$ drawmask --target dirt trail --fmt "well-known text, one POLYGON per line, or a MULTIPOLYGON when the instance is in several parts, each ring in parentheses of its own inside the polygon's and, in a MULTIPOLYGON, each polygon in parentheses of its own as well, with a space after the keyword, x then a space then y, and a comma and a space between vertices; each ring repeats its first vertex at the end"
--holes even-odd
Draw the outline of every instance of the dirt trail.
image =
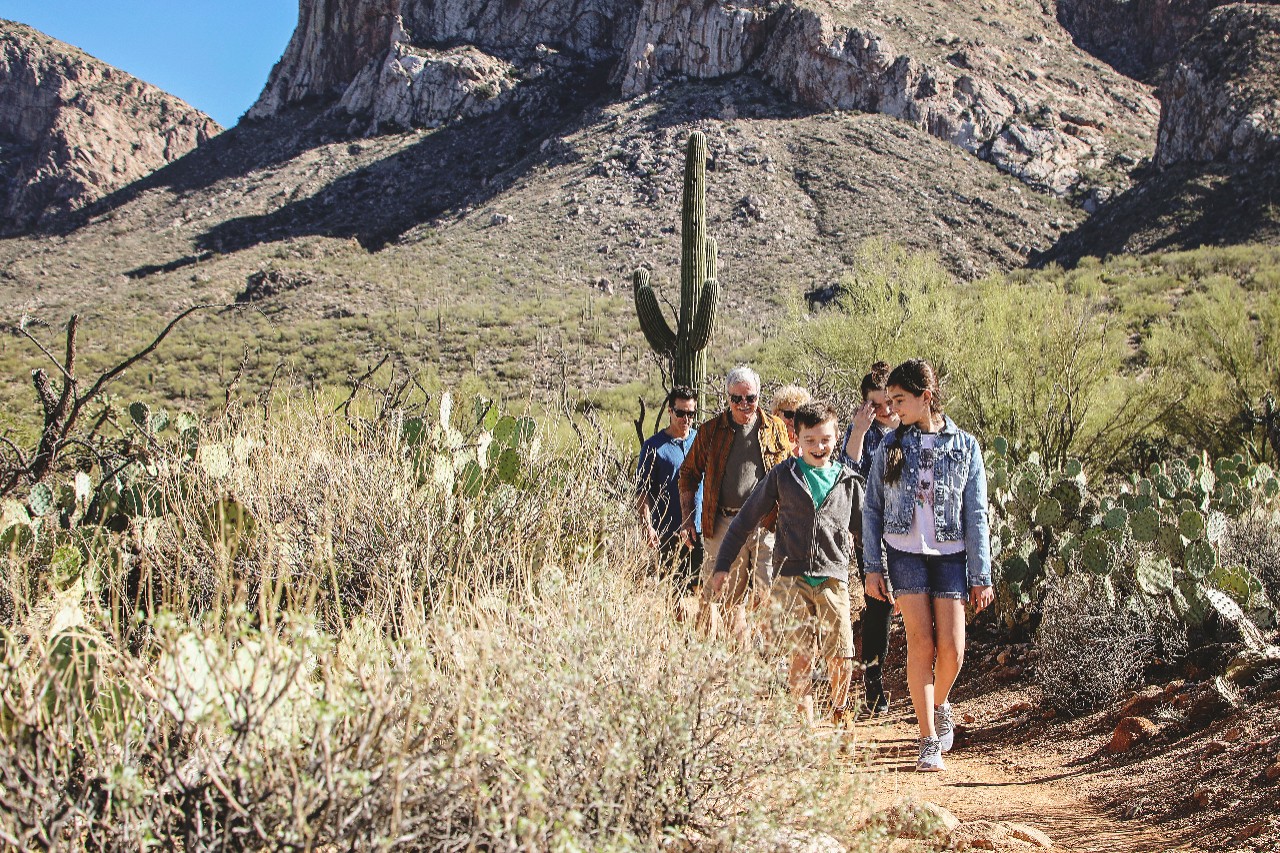
POLYGON ((997 744, 982 741, 981 723, 973 727, 969 745, 961 744, 946 757, 947 771, 939 773, 918 773, 914 770, 917 731, 906 705, 895 702, 895 713, 882 720, 859 722, 856 741, 863 746, 874 746, 870 753, 870 769, 874 774, 876 807, 884 808, 905 797, 927 801, 945 807, 964 823, 980 820, 1020 822, 1036 827, 1053 839, 1054 850, 1075 853, 1140 853, 1195 849, 1138 820, 1124 821, 1108 815, 1090 802, 1090 795, 1098 791, 1099 783, 1090 778, 1088 768, 1064 766, 1070 759, 1040 746, 1033 750, 1019 744, 997 744))

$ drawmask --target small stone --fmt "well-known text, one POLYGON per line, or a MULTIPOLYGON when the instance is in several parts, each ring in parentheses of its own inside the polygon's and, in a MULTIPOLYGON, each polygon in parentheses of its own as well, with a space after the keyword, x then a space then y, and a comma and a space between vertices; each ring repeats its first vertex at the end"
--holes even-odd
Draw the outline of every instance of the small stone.
POLYGON ((1165 695, 1162 688, 1155 686, 1149 686, 1133 694, 1120 708, 1119 717, 1146 716, 1153 712, 1165 695))
POLYGON ((984 820, 963 823, 951 831, 948 845, 954 849, 995 850, 1007 845, 1011 837, 1010 832, 1001 824, 984 820))
POLYGON ((1215 739, 1207 742, 1204 746, 1203 752, 1206 757, 1212 757, 1226 752, 1228 748, 1228 744, 1223 741, 1215 739))
POLYGON ((1264 820, 1258 820, 1240 829, 1230 840, 1234 844, 1256 837, 1266 831, 1268 827, 1268 821, 1264 820))
POLYGON ((1267 767, 1263 774, 1268 781, 1274 782, 1280 779, 1280 760, 1277 760, 1267 767))
POLYGON ((1005 709, 1001 716, 1011 716, 1032 711, 1035 706, 1031 702, 1023 700, 1014 704, 1005 709))
POLYGON ((1004 826, 1013 838, 1033 844, 1045 849, 1051 848, 1053 843, 1049 836, 1037 828, 1024 824, 1019 823, 1005 822, 1004 826))
POLYGON ((1242 729, 1236 725, 1222 732, 1221 739, 1229 743, 1233 743, 1241 739, 1243 735, 1242 729))
POLYGON ((948 810, 934 803, 906 799, 899 802, 877 814, 878 820, 889 830, 900 837, 916 839, 944 838, 960 825, 960 821, 948 810))
POLYGON ((1240 708, 1240 697, 1233 685, 1221 677, 1215 677, 1203 694, 1196 698, 1188 711, 1188 720, 1197 727, 1202 727, 1227 716, 1240 708))
POLYGON ((1002 666, 1007 665, 1011 659, 1011 655, 1009 651, 1005 650, 998 653, 996 659, 997 663, 1002 666))
POLYGON ((1200 808, 1207 808, 1212 802, 1214 797, 1214 793, 1212 789, 1208 787, 1200 787, 1194 791, 1191 798, 1194 804, 1200 808))
POLYGON ((1015 680, 1020 677, 1023 671, 1022 667, 1015 665, 1008 665, 1000 668, 994 671, 993 675, 997 680, 1004 681, 1010 681, 1015 680))
POLYGON ((974 714, 966 712, 961 715, 962 721, 969 724, 977 723, 977 718, 974 714))
POLYGON ((1120 753, 1127 752, 1135 746, 1152 738, 1161 731, 1159 727, 1150 720, 1142 717, 1129 717, 1120 721, 1116 728, 1111 741, 1107 746, 1107 750, 1112 753, 1120 753))

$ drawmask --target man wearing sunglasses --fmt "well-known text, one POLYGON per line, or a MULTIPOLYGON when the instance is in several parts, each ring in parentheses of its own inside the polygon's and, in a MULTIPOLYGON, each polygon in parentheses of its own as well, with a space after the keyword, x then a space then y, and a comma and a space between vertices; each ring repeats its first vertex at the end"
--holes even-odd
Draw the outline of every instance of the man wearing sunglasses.
MULTIPOLYGON (((698 537, 696 497, 698 487, 702 487, 701 527, 705 558, 701 573, 703 602, 727 607, 731 634, 745 642, 748 631, 746 615, 749 599, 757 603, 768 602, 771 579, 774 517, 769 517, 748 537, 727 573, 709 577, 709 568, 715 564, 721 542, 730 522, 767 471, 790 456, 791 448, 785 421, 759 409, 760 377, 750 367, 738 366, 726 376, 727 409, 702 425, 678 474, 686 540, 693 541, 698 537)), ((714 628, 717 607, 706 609, 714 628)))
MULTIPOLYGON (((702 543, 699 537, 688 539, 681 535, 683 520, 678 483, 678 472, 697 433, 694 423, 697 417, 697 393, 688 387, 678 386, 667 397, 668 425, 644 442, 641 449, 638 470, 637 504, 642 526, 648 543, 657 551, 662 572, 671 572, 680 588, 690 592, 696 584, 702 561, 702 543)), ((696 532, 701 532, 700 512, 702 496, 700 487, 694 497, 696 532)))

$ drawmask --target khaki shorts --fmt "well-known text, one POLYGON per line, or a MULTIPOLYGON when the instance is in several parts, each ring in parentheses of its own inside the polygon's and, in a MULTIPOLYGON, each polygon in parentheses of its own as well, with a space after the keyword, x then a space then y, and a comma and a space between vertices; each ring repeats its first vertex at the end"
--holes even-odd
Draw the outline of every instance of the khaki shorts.
POLYGON ((777 577, 773 584, 772 614, 775 635, 779 641, 788 643, 792 654, 812 656, 816 649, 823 658, 852 658, 854 654, 848 583, 834 579, 828 579, 815 588, 799 577, 777 577))
MULTIPOLYGON (((756 597, 760 600, 766 600, 769 594, 773 557, 774 533, 763 528, 756 528, 748 538, 731 565, 728 577, 721 591, 719 600, 730 606, 742 604, 747 601, 749 591, 754 585, 756 597)), ((720 519, 717 525, 717 535, 703 534, 704 559, 700 579, 705 590, 715 566, 723 535, 728 526, 728 519, 720 519)))

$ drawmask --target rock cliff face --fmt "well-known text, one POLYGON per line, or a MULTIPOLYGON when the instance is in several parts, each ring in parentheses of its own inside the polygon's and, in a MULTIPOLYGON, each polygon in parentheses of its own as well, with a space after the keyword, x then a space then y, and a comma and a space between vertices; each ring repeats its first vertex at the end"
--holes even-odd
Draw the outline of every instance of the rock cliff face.
POLYGON ((1035 0, 1004 0, 997 15, 983 16, 989 5, 963 1, 925 5, 909 0, 828 3, 824 0, 641 0, 543 0, 300 0, 299 28, 250 117, 264 117, 311 98, 337 99, 344 110, 372 125, 434 126, 454 118, 490 111, 548 69, 547 57, 606 66, 617 96, 631 99, 674 80, 752 74, 773 84, 785 98, 814 110, 878 112, 903 120, 991 162, 1034 187, 1062 195, 1125 182, 1124 173, 1151 150, 1159 108, 1146 87, 1100 66, 1068 40, 1050 8, 1035 0))
POLYGON ((23 25, 0 20, 0 232, 23 230, 61 212, 78 208, 149 173, 184 154, 222 130, 213 120, 172 96, 23 25))
MULTIPOLYGON (((1179 52, 1204 26, 1214 8, 1228 4, 1232 0, 1057 0, 1058 18, 1080 46, 1103 59, 1125 74, 1141 79, 1155 79, 1162 68, 1177 58, 1179 52)), ((1280 3, 1280 0, 1254 0, 1259 3, 1280 3)))
POLYGON ((1179 48, 1202 27, 1211 9, 1229 0, 1057 0, 1058 18, 1082 47, 1128 75, 1145 79, 1176 56, 1179 48))
POLYGON ((1215 9, 1204 29, 1187 45, 1159 89, 1163 107, 1155 162, 1164 168, 1178 163, 1219 161, 1262 165, 1275 170, 1280 150, 1280 5, 1236 4, 1215 9))

